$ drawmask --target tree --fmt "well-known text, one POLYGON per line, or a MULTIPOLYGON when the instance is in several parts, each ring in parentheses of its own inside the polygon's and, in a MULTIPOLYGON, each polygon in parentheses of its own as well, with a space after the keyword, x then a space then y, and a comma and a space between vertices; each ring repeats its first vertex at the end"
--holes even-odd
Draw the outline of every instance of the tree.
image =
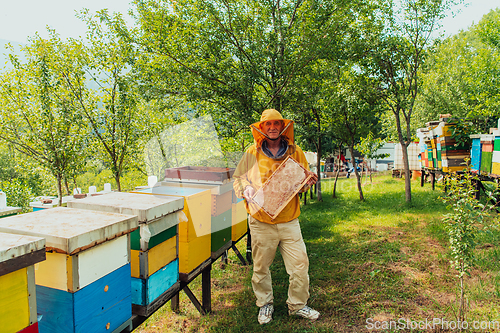
POLYGON ((341 0, 319 3, 315 1, 287 1, 253 2, 207 0, 170 2, 166 1, 136 1, 139 29, 130 31, 122 30, 123 37, 137 44, 146 55, 142 57, 138 67, 144 77, 152 78, 151 90, 160 95, 181 94, 197 104, 201 101, 212 104, 211 114, 218 127, 226 129, 222 133, 228 137, 234 137, 242 131, 248 131, 248 124, 257 120, 263 110, 267 108, 293 112, 298 109, 290 95, 298 82, 295 78, 303 74, 308 66, 335 50, 341 50, 345 30, 355 18, 358 1, 354 3, 341 0))
POLYGON ((457 271, 460 285, 460 294, 459 303, 458 320, 462 322, 465 320, 466 309, 465 304, 465 285, 464 283, 465 275, 470 275, 470 271, 475 265, 475 255, 474 250, 477 244, 477 237, 482 230, 486 230, 492 226, 488 220, 488 213, 498 205, 498 189, 485 191, 493 204, 484 204, 475 199, 476 188, 475 183, 479 181, 478 177, 469 172, 465 172, 462 176, 455 173, 446 175, 446 183, 449 184, 449 190, 442 200, 449 205, 446 207, 452 211, 443 217, 443 221, 448 235, 449 246, 451 250, 452 259, 450 262, 451 266, 457 271))
POLYGON ((329 126, 337 133, 343 137, 347 145, 353 160, 352 162, 357 181, 357 185, 360 197, 360 200, 364 200, 360 176, 357 170, 354 155, 354 147, 362 137, 366 136, 370 132, 375 130, 378 123, 378 115, 381 110, 380 99, 379 93, 376 88, 378 87, 377 80, 366 76, 358 72, 353 68, 342 68, 338 84, 329 92, 330 118, 329 126))
MULTIPOLYGON (((367 136, 361 138, 360 142, 354 148, 362 154, 363 154, 365 159, 382 159, 390 156, 390 154, 380 154, 376 152, 386 143, 380 138, 375 138, 372 132, 369 132, 367 136)), ((367 167, 370 177, 370 181, 372 181, 372 176, 370 166, 367 167)))
POLYGON ((419 70, 425 60, 426 50, 429 46, 433 32, 437 29, 439 22, 445 15, 445 10, 457 1, 449 0, 404 0, 397 2, 398 6, 394 6, 394 1, 380 11, 385 18, 387 24, 383 30, 375 31, 371 56, 372 63, 368 65, 370 73, 383 79, 383 98, 388 109, 392 111, 395 121, 398 139, 401 144, 402 149, 405 177, 405 194, 406 202, 411 202, 411 183, 407 147, 412 141, 413 133, 411 125, 415 102, 419 92, 420 78, 419 70))
POLYGON ((86 11, 80 12, 80 18, 86 22, 88 28, 85 51, 78 60, 79 64, 86 70, 86 75, 96 88, 89 90, 80 83, 85 77, 76 78, 66 73, 64 79, 71 88, 73 96, 79 100, 81 113, 89 123, 92 130, 93 140, 92 149, 96 157, 101 159, 111 170, 119 191, 121 191, 120 178, 125 170, 133 165, 134 158, 138 153, 138 149, 145 120, 137 105, 138 99, 136 84, 130 73, 131 64, 133 64, 136 56, 136 50, 129 44, 118 38, 114 32, 101 24, 99 20, 123 24, 123 20, 119 14, 112 17, 108 15, 106 11, 102 11, 93 16, 86 11))
POLYGON ((83 74, 76 60, 76 56, 79 51, 77 46, 71 42, 65 43, 61 42, 55 32, 51 31, 51 39, 45 40, 37 36, 31 39, 31 43, 23 49, 26 57, 26 63, 21 63, 17 57, 11 55, 11 61, 14 69, 0 76, 0 139, 8 143, 18 151, 35 160, 46 169, 55 177, 58 196, 62 199, 62 179, 71 172, 78 168, 79 163, 84 156, 83 152, 86 145, 86 127, 79 114, 79 106, 64 83, 63 72, 76 77, 83 74))
POLYGON ((500 74, 500 48, 495 46, 493 30, 500 29, 500 9, 487 14, 474 26, 468 31, 462 32, 437 43, 433 47, 421 71, 422 89, 416 104, 416 118, 422 124, 428 121, 437 119, 439 113, 448 113, 457 118, 467 118, 473 120, 479 133, 487 132, 492 127, 488 118, 494 118, 494 122, 500 115, 500 89, 497 84, 491 84, 497 81, 500 74))

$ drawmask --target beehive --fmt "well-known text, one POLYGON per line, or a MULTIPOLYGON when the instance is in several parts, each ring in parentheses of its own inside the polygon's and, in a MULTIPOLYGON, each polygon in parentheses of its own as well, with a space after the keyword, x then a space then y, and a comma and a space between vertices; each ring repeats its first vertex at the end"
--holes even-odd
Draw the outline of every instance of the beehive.
POLYGON ((484 134, 486 135, 481 135, 480 142, 481 140, 481 163, 480 170, 481 174, 487 175, 488 176, 491 172, 492 165, 493 149, 493 144, 494 136, 492 135, 484 134))
POLYGON ((39 262, 45 260, 45 239, 38 237, 0 233, 0 314, 1 332, 17 332, 21 331, 30 332, 38 332, 35 278, 34 265, 39 262))
POLYGON ((67 203, 69 207, 92 210, 125 214, 138 216, 139 228, 131 233, 131 260, 132 294, 133 312, 142 315, 147 315, 152 310, 150 306, 157 298, 168 291, 178 280, 178 268, 177 225, 186 218, 182 212, 184 201, 181 197, 153 196, 147 196, 140 194, 117 192, 113 192, 104 195, 87 198, 67 203))
POLYGON ((466 168, 465 161, 470 155, 469 148, 463 144, 458 144, 455 139, 451 136, 455 123, 453 122, 441 122, 440 125, 443 134, 440 138, 441 146, 442 170, 446 172, 461 171, 466 168))
POLYGON ((421 128, 417 129, 417 136, 419 139, 419 158, 420 168, 424 168, 428 166, 426 150, 427 150, 427 146, 425 142, 427 135, 428 137, 428 132, 427 128, 421 128))
POLYGON ((35 266, 35 276, 38 313, 42 315, 42 319, 39 323, 39 332, 113 332, 131 323, 131 291, 129 234, 139 226, 137 216, 59 207, 36 212, 0 219, 0 231, 18 234, 42 237, 46 239, 46 260, 35 266))
POLYGON ((213 167, 191 166, 184 166, 186 167, 170 168, 165 170, 165 181, 171 180, 178 181, 204 182, 223 183, 230 182, 235 169, 231 168, 213 167))
POLYGON ((428 131, 428 141, 426 141, 428 148, 428 169, 433 170, 438 170, 442 168, 441 153, 438 154, 438 141, 439 133, 441 133, 441 128, 438 127, 440 122, 438 121, 431 121, 426 124, 428 131))
POLYGON ((184 206, 183 210, 188 220, 178 224, 179 249, 179 274, 181 280, 185 279, 187 275, 211 256, 211 194, 210 189, 204 189, 187 187, 157 186, 156 187, 140 189, 133 192, 134 193, 175 197, 182 197, 184 200, 184 206))
POLYGON ((500 136, 495 136, 494 141, 493 153, 492 158, 492 167, 491 174, 497 177, 500 176, 500 136))
POLYGON ((470 137, 472 140, 472 145, 470 155, 471 153, 471 172, 478 173, 479 173, 481 166, 482 148, 481 139, 481 135, 475 134, 477 135, 471 135, 470 137))
POLYGON ((7 207, 3 209, 0 209, 0 218, 3 218, 9 216, 15 215, 22 210, 21 208, 17 207, 7 207))
POLYGON ((211 255, 212 259, 216 259, 226 250, 232 245, 231 232, 232 234, 232 208, 233 192, 232 181, 223 183, 215 183, 211 184, 201 183, 192 183, 169 181, 163 181, 161 186, 166 186, 182 188, 187 188, 208 189, 211 193, 211 255))
MULTIPOLYGON (((40 197, 35 200, 34 201, 29 203, 29 206, 32 207, 33 212, 58 207, 59 199, 58 197, 40 197), (43 202, 44 199, 49 201, 51 202, 43 203, 43 202)), ((76 199, 72 196, 64 196, 62 199, 62 207, 66 207, 68 202, 69 202, 76 199)))
POLYGON ((246 234, 248 230, 247 217, 247 213, 244 200, 238 198, 236 203, 232 203, 232 239, 235 243, 237 241, 246 234))

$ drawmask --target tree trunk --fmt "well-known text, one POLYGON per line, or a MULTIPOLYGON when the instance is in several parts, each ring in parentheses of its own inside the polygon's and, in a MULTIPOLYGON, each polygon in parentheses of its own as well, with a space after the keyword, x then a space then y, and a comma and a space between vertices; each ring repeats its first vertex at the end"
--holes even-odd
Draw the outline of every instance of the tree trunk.
POLYGON ((402 146, 403 159, 405 178, 405 194, 406 202, 411 202, 411 176, 409 166, 408 154, 407 147, 406 143, 400 145, 402 146))
POLYGON ((58 206, 62 206, 62 175, 58 174, 56 176, 55 174, 56 180, 57 192, 59 200, 58 202, 58 206))
MULTIPOLYGON (((317 196, 317 198, 318 202, 324 201, 322 200, 321 185, 321 160, 320 162, 321 154, 321 137, 318 137, 317 150, 317 170, 318 180, 316 184, 317 196)), ((312 192, 312 187, 311 190, 312 192)))
POLYGON ((321 120, 317 110, 313 109, 313 112, 316 119, 317 127, 317 144, 316 142, 317 150, 317 172, 318 180, 316 184, 317 198, 318 202, 324 201, 322 200, 321 185, 321 161, 320 163, 322 150, 321 141, 321 120))
POLYGON ((71 195, 69 187, 69 185, 67 177, 64 177, 64 181, 66 192, 68 196, 71 195))
POLYGON ((341 148, 339 148, 339 157, 337 160, 338 164, 337 167, 337 171, 335 177, 334 183, 333 190, 332 198, 336 198, 336 187, 342 164, 342 162, 340 158, 341 152, 341 148))
POLYGON ((117 191, 120 192, 121 192, 121 188, 120 177, 119 173, 115 173, 114 177, 117 185, 117 191))
POLYGON ((357 185, 361 201, 364 201, 364 198, 362 190, 361 181, 360 176, 357 170, 356 163, 354 155, 354 151, 353 144, 350 144, 349 146, 349 150, 351 155, 353 166, 354 172, 356 176, 357 181, 357 185))
MULTIPOLYGON (((458 320, 461 322, 465 321, 465 309, 464 288, 464 275, 462 274, 459 279, 460 281, 460 300, 459 309, 458 320)), ((462 261, 461 263, 461 273, 463 273, 464 268, 464 264, 462 261)), ((460 326, 460 331, 462 331, 461 328, 460 326)))
POLYGON ((409 143, 406 142, 403 138, 400 117, 400 110, 394 111, 396 122, 399 141, 401 144, 403 159, 405 178, 405 196, 406 202, 411 202, 411 182, 409 166, 408 157, 407 147, 409 143))

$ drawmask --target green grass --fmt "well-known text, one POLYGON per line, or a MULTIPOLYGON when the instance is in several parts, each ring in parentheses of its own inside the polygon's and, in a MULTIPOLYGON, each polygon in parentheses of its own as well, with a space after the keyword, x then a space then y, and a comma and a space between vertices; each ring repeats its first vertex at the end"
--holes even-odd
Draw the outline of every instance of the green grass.
MULTIPOLYGON (((447 211, 439 196, 443 194, 439 184, 433 192, 428 183, 421 189, 419 181, 412 182, 412 204, 405 203, 404 180, 382 175, 363 185, 365 201, 360 202, 355 179, 340 179, 337 188, 337 198, 332 198, 333 179, 322 181, 323 203, 308 199, 308 204, 302 207, 300 221, 310 260, 310 306, 322 312, 320 319, 314 323, 298 318, 289 318, 286 306, 288 279, 279 251, 271 268, 272 272, 275 300, 275 311, 272 323, 262 326, 257 323, 258 310, 251 287, 251 267, 241 265, 235 255, 231 252, 229 265, 222 270, 218 262, 212 266, 212 313, 201 317, 185 295, 181 292, 181 311, 177 314, 172 312, 168 303, 138 328, 138 332, 366 332, 366 319, 386 321, 404 318, 414 321, 437 318, 455 320, 457 288, 455 273, 450 267, 446 233, 440 220, 447 211)), ((497 230, 479 236, 478 265, 468 280, 469 320, 499 320, 500 290, 500 275, 498 267, 500 256, 500 237, 497 230)), ((199 277, 189 286, 201 300, 201 283, 199 277)), ((246 241, 242 240, 238 245, 241 253, 245 253, 246 241)))

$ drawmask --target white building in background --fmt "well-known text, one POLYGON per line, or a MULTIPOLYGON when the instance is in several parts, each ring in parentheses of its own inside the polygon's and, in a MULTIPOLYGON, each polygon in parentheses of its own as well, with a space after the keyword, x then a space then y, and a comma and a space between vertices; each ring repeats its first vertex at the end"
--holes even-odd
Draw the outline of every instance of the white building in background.
POLYGON ((393 169, 394 165, 395 157, 395 143, 391 142, 386 143, 380 148, 376 152, 377 155, 388 154, 388 157, 376 159, 367 159, 367 163, 370 169, 378 171, 384 171, 388 170, 393 169))
MULTIPOLYGON (((365 160, 372 171, 383 171, 395 169, 404 169, 403 162, 401 144, 393 142, 387 142, 380 148, 376 152, 377 155, 385 154, 389 156, 382 158, 365 160)), ((410 170, 420 170, 420 164, 418 158, 420 151, 419 145, 415 143, 411 143, 408 148, 408 154, 409 158, 410 170)), ((351 155, 349 149, 344 149, 345 153, 345 157, 348 162, 348 168, 353 167, 352 160, 353 160, 351 155)), ((362 154, 355 150, 354 149, 354 155, 357 162, 359 163, 364 160, 362 154)), ((311 153, 311 160, 314 155, 314 163, 308 162, 315 166, 316 162, 316 153, 311 153)), ((309 161, 308 153, 306 153, 306 157, 309 161)))
MULTIPOLYGON (((384 146, 377 150, 377 154, 389 154, 389 156, 382 159, 378 159, 368 160, 369 165, 372 170, 383 171, 394 169, 403 170, 404 168, 402 150, 400 143, 389 142, 389 143, 384 144, 384 146)), ((419 146, 415 143, 411 143, 408 147, 408 151, 409 163, 410 170, 420 170, 420 166, 418 158, 420 150, 419 146)))

